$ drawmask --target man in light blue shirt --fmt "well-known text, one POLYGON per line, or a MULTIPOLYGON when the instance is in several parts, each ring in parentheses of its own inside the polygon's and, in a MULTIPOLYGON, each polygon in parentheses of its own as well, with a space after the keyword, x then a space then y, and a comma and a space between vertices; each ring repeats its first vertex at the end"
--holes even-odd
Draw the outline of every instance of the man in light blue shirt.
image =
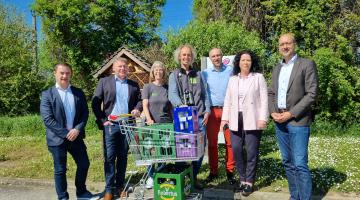
POLYGON ((296 41, 293 33, 285 33, 280 36, 279 41, 279 52, 283 59, 281 63, 274 67, 272 74, 272 83, 268 90, 269 104, 269 112, 275 123, 276 138, 281 154, 283 164, 287 178, 290 195, 290 200, 310 200, 312 193, 312 179, 308 164, 308 148, 310 133, 310 125, 313 119, 312 111, 312 107, 315 102, 318 91, 318 77, 315 63, 311 60, 297 56, 296 51, 296 41))
POLYGON ((124 134, 121 133, 119 123, 113 120, 112 116, 118 116, 122 114, 126 114, 130 112, 132 115, 139 116, 142 108, 141 106, 140 89, 138 83, 126 78, 129 71, 128 60, 122 57, 118 57, 113 63, 112 68, 114 74, 100 79, 94 94, 92 102, 92 107, 96 117, 96 121, 100 129, 103 130, 104 161, 105 180, 106 184, 105 189, 104 200, 112 200, 116 194, 123 198, 126 195, 124 191, 125 175, 127 163, 127 159, 128 145, 124 134))
MULTIPOLYGON (((209 144, 208 147, 208 152, 210 169, 210 173, 205 181, 209 183, 218 176, 218 135, 221 122, 222 113, 222 109, 226 92, 227 84, 232 72, 232 67, 224 65, 222 62, 223 55, 221 49, 217 48, 214 48, 209 51, 209 57, 213 64, 213 66, 203 71, 203 76, 205 81, 207 85, 207 91, 210 97, 211 112, 206 129, 207 136, 209 144)), ((233 173, 235 162, 233 156, 231 145, 230 136, 230 132, 228 128, 224 133, 226 145, 226 169, 228 181, 232 186, 236 182, 234 178, 233 173)))

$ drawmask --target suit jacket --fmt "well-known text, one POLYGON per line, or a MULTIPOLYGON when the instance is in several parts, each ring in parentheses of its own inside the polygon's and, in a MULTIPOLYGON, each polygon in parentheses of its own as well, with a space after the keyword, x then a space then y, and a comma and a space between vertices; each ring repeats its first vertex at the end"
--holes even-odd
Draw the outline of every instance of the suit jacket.
MULTIPOLYGON (((99 128, 99 129, 103 130, 103 123, 107 121, 107 118, 111 113, 115 105, 116 99, 116 84, 114 75, 111 75, 100 79, 96 89, 92 101, 92 108, 94 113, 96 117, 96 122, 99 128)), ((140 90, 138 83, 131 80, 127 79, 127 82, 129 89, 128 108, 129 112, 136 108, 141 111, 142 110, 142 106, 140 90)))
MULTIPOLYGON (((243 116, 243 126, 244 130, 260 130, 257 126, 257 121, 259 120, 268 121, 268 102, 267 89, 266 82, 263 75, 259 73, 252 73, 249 77, 250 84, 248 88, 246 88, 245 94, 242 102, 243 110, 242 112, 243 116)), ((227 88, 226 95, 224 100, 224 104, 222 116, 222 120, 229 121, 229 128, 234 131, 238 131, 238 124, 239 102, 239 77, 238 75, 230 77, 227 88)))
MULTIPOLYGON (((293 67, 289 81, 286 97, 286 109, 295 117, 289 120, 291 125, 298 126, 309 126, 313 118, 311 112, 311 108, 315 101, 318 91, 318 77, 315 63, 308 59, 298 57, 295 62, 293 67)), ((278 90, 278 81, 280 72, 282 65, 278 64, 273 70, 272 75, 272 83, 269 89, 269 113, 276 113, 280 111, 277 104, 278 90)))
MULTIPOLYGON (((64 107, 59 93, 55 86, 54 86, 42 92, 41 98, 40 109, 40 113, 46 128, 46 140, 48 146, 58 146, 62 144, 66 139, 67 134, 69 132, 66 127, 66 117, 64 107)), ((88 119, 89 113, 88 109, 85 95, 82 90, 72 86, 70 87, 74 97, 75 109, 74 123, 73 121, 74 128, 80 131, 79 135, 76 140, 82 140, 85 136, 85 127, 88 119)))

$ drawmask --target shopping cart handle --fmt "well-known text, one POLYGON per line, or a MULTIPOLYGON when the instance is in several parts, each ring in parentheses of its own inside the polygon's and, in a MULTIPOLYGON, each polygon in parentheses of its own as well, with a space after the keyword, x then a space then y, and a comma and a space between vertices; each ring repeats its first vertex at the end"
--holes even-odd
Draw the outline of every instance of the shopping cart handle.
POLYGON ((134 115, 130 114, 120 114, 118 115, 110 115, 108 116, 108 120, 113 121, 118 121, 122 118, 128 117, 132 117, 134 115))

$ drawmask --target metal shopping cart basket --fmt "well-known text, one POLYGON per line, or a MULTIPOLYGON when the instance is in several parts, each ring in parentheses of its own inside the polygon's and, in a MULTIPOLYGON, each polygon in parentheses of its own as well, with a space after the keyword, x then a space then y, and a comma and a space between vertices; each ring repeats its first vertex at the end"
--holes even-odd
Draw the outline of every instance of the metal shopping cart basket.
MULTIPOLYGON (((150 166, 155 163, 179 162, 183 162, 199 160, 204 154, 204 146, 205 142, 203 133, 191 134, 187 134, 174 131, 172 123, 155 124, 150 126, 142 126, 144 125, 143 121, 132 117, 124 117, 119 120, 121 133, 126 135, 126 137, 129 147, 129 151, 132 155, 135 161, 135 165, 140 166, 150 166)), ((137 192, 134 191, 135 195, 135 199, 146 199, 144 194, 146 190, 145 186, 145 182, 148 177, 147 171, 142 177, 140 181, 136 186, 140 186, 137 192)), ((201 199, 201 194, 192 194, 195 198, 190 199, 201 199)), ((134 172, 130 171, 130 177, 128 180, 125 188, 127 188, 130 180, 134 172)), ((135 189, 131 187, 129 187, 130 191, 135 189)))

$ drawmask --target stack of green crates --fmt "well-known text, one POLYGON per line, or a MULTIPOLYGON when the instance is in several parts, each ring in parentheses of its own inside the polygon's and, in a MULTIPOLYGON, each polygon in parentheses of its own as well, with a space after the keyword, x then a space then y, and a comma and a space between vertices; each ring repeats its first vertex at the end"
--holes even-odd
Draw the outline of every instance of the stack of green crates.
POLYGON ((154 135, 156 142, 157 145, 156 150, 156 158, 161 159, 176 158, 176 146, 175 141, 174 128, 172 123, 164 123, 162 124, 155 124, 147 127, 151 129, 151 130, 154 135))
POLYGON ((193 190, 194 185, 193 178, 193 171, 191 165, 186 165, 180 166, 172 164, 168 164, 167 166, 163 168, 160 172, 155 173, 154 184, 154 199, 159 200, 164 200, 168 199, 175 200, 184 200, 193 190))

